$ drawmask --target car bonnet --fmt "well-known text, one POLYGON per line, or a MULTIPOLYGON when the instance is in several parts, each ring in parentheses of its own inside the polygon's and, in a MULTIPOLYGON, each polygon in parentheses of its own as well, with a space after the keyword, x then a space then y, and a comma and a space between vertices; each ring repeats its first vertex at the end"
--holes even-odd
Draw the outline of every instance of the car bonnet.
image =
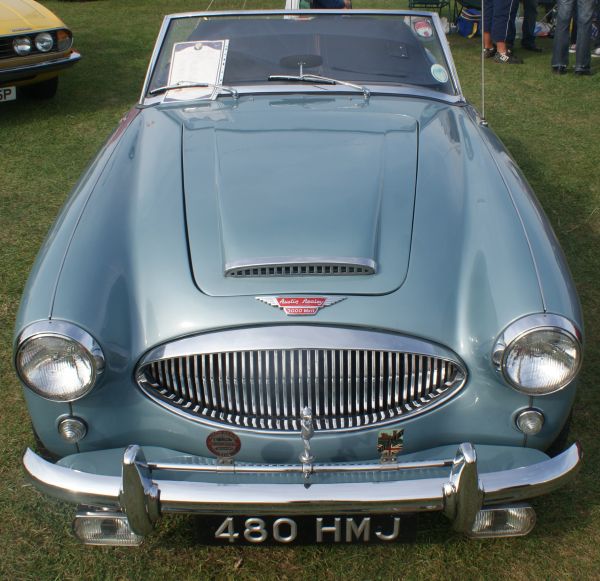
POLYGON ((223 296, 273 292, 338 292, 358 294, 387 294, 401 286, 406 276, 410 251, 417 164, 418 125, 415 119, 403 114, 385 115, 361 106, 361 98, 328 99, 327 107, 291 99, 263 97, 261 107, 254 102, 217 113, 214 109, 192 108, 184 114, 182 157, 187 226, 192 267, 197 286, 207 294, 223 296), (370 265, 375 272, 350 276, 339 269, 327 276, 314 273, 306 276, 262 275, 251 270, 236 277, 227 276, 230 265, 301 264, 307 262, 341 264, 347 262, 370 265))

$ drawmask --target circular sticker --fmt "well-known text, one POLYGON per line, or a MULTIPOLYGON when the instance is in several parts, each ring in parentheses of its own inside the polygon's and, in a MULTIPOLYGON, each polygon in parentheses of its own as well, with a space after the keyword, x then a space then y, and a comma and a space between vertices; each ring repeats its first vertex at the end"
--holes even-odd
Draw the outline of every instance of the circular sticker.
POLYGON ((212 433, 207 437, 206 442, 207 447, 211 453, 220 458, 225 458, 232 457, 240 451, 241 447, 241 442, 238 436, 233 432, 224 430, 220 430, 212 433))
POLYGON ((433 35, 433 30, 430 24, 427 20, 417 20, 413 26, 416 33, 420 36, 424 38, 431 38, 433 35))
POLYGON ((438 82, 442 83, 446 83, 448 80, 448 74, 446 70, 442 65, 438 64, 434 64, 431 68, 431 74, 438 82))

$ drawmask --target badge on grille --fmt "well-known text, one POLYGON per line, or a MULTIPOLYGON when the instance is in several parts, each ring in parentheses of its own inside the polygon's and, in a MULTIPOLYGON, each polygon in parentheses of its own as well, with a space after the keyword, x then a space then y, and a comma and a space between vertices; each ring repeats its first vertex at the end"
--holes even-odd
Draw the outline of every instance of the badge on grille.
POLYGON ((403 449, 403 438, 404 430, 395 430, 391 431, 380 431, 378 435, 377 446, 377 450, 380 455, 380 462, 391 462, 395 461, 397 456, 403 449))
POLYGON ((315 315, 320 309, 337 303, 343 301, 347 297, 319 296, 257 296, 256 299, 274 307, 282 309, 287 316, 308 316, 315 315))
POLYGON ((225 430, 220 430, 213 432, 207 437, 206 442, 207 447, 211 453, 221 459, 232 457, 240 451, 241 447, 241 442, 238 436, 233 432, 225 430))

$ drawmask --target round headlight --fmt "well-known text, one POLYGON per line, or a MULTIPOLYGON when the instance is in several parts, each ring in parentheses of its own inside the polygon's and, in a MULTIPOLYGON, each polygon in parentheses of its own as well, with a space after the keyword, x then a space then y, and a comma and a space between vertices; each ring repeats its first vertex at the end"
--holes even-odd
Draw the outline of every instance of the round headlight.
POLYGON ((52 37, 48 32, 44 32, 39 34, 35 38, 35 45, 37 49, 41 52, 46 52, 50 51, 53 47, 54 42, 52 37))
POLYGON ((21 56, 27 55, 31 53, 32 48, 32 44, 30 39, 26 37, 21 37, 13 40, 13 48, 16 53, 21 56))
POLYGON ((104 360, 99 346, 89 334, 75 326, 60 322, 50 321, 31 325, 21 336, 16 355, 16 367, 22 381, 33 391, 44 398, 56 401, 73 401, 86 395, 93 387, 104 366, 104 360))
POLYGON ((536 315, 521 319, 507 329, 499 340, 494 351, 494 359, 507 381, 518 390, 532 396, 550 394, 562 389, 572 381, 578 373, 581 363, 581 350, 580 333, 570 321, 555 315, 536 315))

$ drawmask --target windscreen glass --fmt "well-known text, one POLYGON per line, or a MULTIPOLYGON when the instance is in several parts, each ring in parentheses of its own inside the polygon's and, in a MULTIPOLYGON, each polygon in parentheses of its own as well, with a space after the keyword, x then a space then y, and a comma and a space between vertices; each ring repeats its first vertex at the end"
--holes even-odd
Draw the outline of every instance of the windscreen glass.
POLYGON ((269 84, 275 89, 278 84, 288 84, 289 80, 276 78, 316 75, 355 84, 402 85, 418 86, 450 95, 456 95, 448 64, 431 17, 412 15, 346 14, 253 15, 185 17, 172 19, 163 42, 150 81, 149 92, 172 84, 207 83, 235 86, 269 84))

